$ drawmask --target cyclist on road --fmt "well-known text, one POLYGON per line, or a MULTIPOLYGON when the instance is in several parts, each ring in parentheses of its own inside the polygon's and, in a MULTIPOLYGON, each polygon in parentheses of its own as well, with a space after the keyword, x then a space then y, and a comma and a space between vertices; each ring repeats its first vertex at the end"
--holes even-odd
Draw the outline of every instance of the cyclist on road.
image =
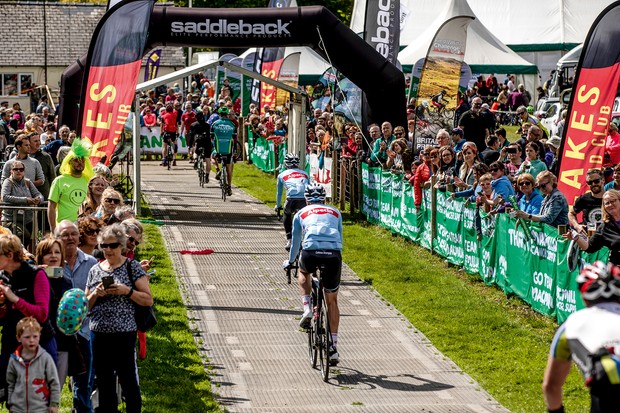
POLYGON ((172 165, 176 167, 176 144, 178 128, 177 127, 177 112, 173 108, 172 102, 166 105, 165 113, 161 115, 163 136, 162 142, 162 161, 161 165, 166 166, 167 162, 168 145, 172 145, 173 161, 172 165))
POLYGON ((587 307, 570 315, 558 330, 553 340, 543 383, 543 393, 549 413, 564 412, 562 400, 562 387, 571 369, 571 358, 580 369, 591 394, 591 413, 606 413, 618 411, 618 396, 620 389, 620 267, 598 261, 592 265, 586 265, 577 279, 580 291, 587 307))
MULTIPOLYGON (((232 195, 231 187, 233 176, 233 152, 234 142, 237 138, 237 127, 229 117, 229 110, 227 106, 222 106, 218 109, 219 119, 211 124, 211 136, 213 137, 215 156, 220 158, 223 165, 227 169, 228 179, 228 196, 232 195)), ((216 175, 216 179, 218 179, 220 175, 216 175)))
POLYGON ((209 183, 209 175, 211 168, 211 155, 213 146, 211 141, 210 126, 209 124, 205 122, 204 116, 203 112, 199 111, 196 114, 196 122, 192 123, 189 130, 188 136, 195 144, 195 154, 197 158, 194 164, 194 169, 198 169, 198 160, 202 154, 203 162, 205 162, 206 182, 209 183))
POLYGON ((329 350, 332 364, 338 364, 339 356, 337 349, 339 320, 340 316, 337 299, 341 276, 342 259, 341 255, 342 247, 342 217, 340 211, 334 207, 324 204, 326 196, 325 190, 320 184, 312 183, 306 187, 305 198, 308 205, 296 213, 293 219, 292 242, 289 258, 282 264, 285 270, 293 265, 300 250, 298 283, 304 308, 304 312, 299 324, 301 328, 308 328, 313 315, 313 305, 311 297, 311 290, 312 274, 316 272, 318 267, 322 266, 321 274, 328 311, 328 320, 331 331, 332 345, 329 350))
POLYGON ((309 178, 307 173, 299 168, 300 159, 296 154, 288 153, 284 160, 284 165, 287 169, 279 174, 277 180, 277 190, 275 212, 282 211, 281 202, 283 189, 286 188, 286 200, 284 206, 284 225, 287 241, 285 248, 288 252, 291 246, 292 228, 292 219, 294 214, 306 205, 304 195, 306 187, 309 183, 309 178))

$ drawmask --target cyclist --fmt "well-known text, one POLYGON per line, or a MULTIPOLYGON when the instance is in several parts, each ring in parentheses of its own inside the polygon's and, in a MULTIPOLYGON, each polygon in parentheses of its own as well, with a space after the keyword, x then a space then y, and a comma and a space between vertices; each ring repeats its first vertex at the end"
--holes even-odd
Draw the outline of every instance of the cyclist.
MULTIPOLYGON (((228 196, 232 195, 231 187, 233 175, 233 150, 234 142, 237 138, 237 127, 229 118, 229 110, 227 106, 220 106, 218 110, 219 118, 211 126, 211 136, 213 137, 214 147, 216 158, 220 158, 223 166, 226 167, 228 176, 228 196)), ((220 178, 216 175, 216 179, 220 178)))
POLYGON ((308 205, 296 213, 293 219, 292 242, 288 260, 284 261, 283 266, 285 270, 291 267, 301 249, 299 257, 299 272, 298 283, 304 310, 299 326, 307 329, 313 315, 313 306, 311 296, 311 289, 312 275, 318 267, 322 266, 321 274, 328 311, 328 321, 331 329, 332 345, 329 350, 332 364, 338 364, 339 356, 337 349, 339 320, 340 316, 337 299, 341 275, 342 260, 341 256, 342 246, 342 217, 340 211, 334 207, 324 204, 326 196, 325 190, 320 184, 312 183, 306 187, 305 198, 308 205))
POLYGON ((178 127, 177 129, 177 112, 173 108, 172 102, 166 105, 165 113, 161 114, 163 135, 162 144, 162 161, 161 165, 166 166, 167 162, 168 145, 172 145, 173 161, 172 165, 176 167, 176 144, 178 127))
MULTIPOLYGON (((211 168, 211 159, 212 145, 210 133, 210 125, 205 121, 203 112, 199 111, 196 114, 196 122, 192 123, 189 130, 188 136, 195 144, 195 154, 198 158, 201 154, 205 164, 206 182, 209 183, 209 175, 211 168)), ((198 160, 194 164, 194 169, 198 169, 198 160)))
POLYGON ((562 388, 571 368, 571 356, 582 373, 591 395, 591 413, 618 412, 618 395, 620 391, 620 294, 620 267, 598 261, 592 265, 586 265, 577 278, 580 292, 587 307, 570 315, 558 330, 553 340, 543 383, 544 398, 549 412, 564 412, 562 401, 562 388))
POLYGON ((295 154, 289 153, 285 156, 284 163, 286 170, 278 174, 277 183, 277 190, 275 211, 278 212, 282 210, 281 203, 282 194, 284 187, 286 190, 286 200, 284 206, 284 225, 287 241, 285 248, 289 252, 291 244, 292 218, 295 213, 306 205, 304 194, 306 186, 309 184, 309 178, 307 173, 299 168, 300 158, 295 154))
POLYGON ((436 107, 438 112, 442 112, 441 111, 445 106, 444 101, 447 103, 449 100, 443 97, 447 92, 442 89, 441 92, 433 96, 431 99, 432 104, 436 107))

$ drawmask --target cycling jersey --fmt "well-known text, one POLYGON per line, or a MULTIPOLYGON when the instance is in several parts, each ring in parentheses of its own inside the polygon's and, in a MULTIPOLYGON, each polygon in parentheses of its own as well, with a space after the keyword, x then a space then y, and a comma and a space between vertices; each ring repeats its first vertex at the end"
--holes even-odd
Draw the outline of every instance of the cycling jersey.
POLYGON ((620 303, 612 302, 604 302, 571 314, 556 333, 552 342, 550 355, 555 359, 566 361, 572 358, 581 371, 591 390, 592 406, 592 412, 606 412, 617 411, 616 395, 620 388, 620 303), (594 377, 592 373, 597 370, 606 373, 604 386, 600 384, 600 378, 594 377), (604 353, 611 352, 594 365, 592 355, 601 353, 602 349, 604 353), (612 410, 609 410, 608 403, 612 405, 612 410))
POLYGON ((214 144, 215 152, 221 155, 228 155, 232 154, 233 148, 233 142, 237 134, 236 126, 231 120, 224 118, 220 118, 211 125, 211 133, 214 137, 214 144))
POLYGON ((309 178, 306 172, 297 168, 291 168, 293 169, 288 169, 279 174, 277 180, 277 185, 276 206, 280 208, 283 189, 286 188, 286 199, 304 199, 304 194, 306 186, 309 184, 309 178))
POLYGON ((294 262, 301 248, 306 251, 317 250, 331 250, 342 251, 342 217, 340 212, 334 207, 323 204, 311 204, 298 211, 293 219, 292 242, 289 258, 289 262, 294 262))
POLYGON ((172 112, 163 112, 165 113, 161 116, 163 123, 163 128, 162 128, 165 133, 177 133, 177 126, 176 122, 177 116, 177 112, 173 110, 172 112))

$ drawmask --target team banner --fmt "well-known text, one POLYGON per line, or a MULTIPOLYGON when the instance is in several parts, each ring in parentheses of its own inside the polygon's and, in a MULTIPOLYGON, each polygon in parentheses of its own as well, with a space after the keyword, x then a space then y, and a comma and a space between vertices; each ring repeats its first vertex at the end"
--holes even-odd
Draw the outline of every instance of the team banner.
MULTIPOLYGON (((277 80, 292 87, 297 88, 299 81, 299 66, 301 53, 292 53, 283 60, 278 76, 277 80)), ((282 89, 276 89, 276 101, 275 105, 278 107, 282 107, 288 103, 289 99, 289 92, 282 89)))
MULTIPOLYGON (((148 154, 151 155, 162 155, 162 147, 163 139, 161 135, 161 131, 159 126, 156 126, 149 128, 143 126, 140 130, 140 153, 144 155, 148 154)), ((188 153, 187 143, 184 135, 179 137, 177 140, 177 153, 182 155, 188 153)))
MULTIPOLYGON (((361 210, 370 222, 378 224, 427 248, 431 248, 449 262, 463 267, 468 273, 479 274, 482 280, 489 285, 496 284, 507 294, 516 295, 531 305, 533 309, 561 322, 573 312, 584 307, 576 283, 577 269, 571 274, 568 269, 567 259, 569 243, 560 236, 555 228, 532 222, 528 229, 517 227, 516 221, 506 214, 488 215, 460 199, 451 199, 449 192, 436 192, 435 234, 432 238, 432 224, 431 191, 426 189, 421 207, 417 209, 413 204, 413 187, 400 176, 362 164, 362 197, 361 210), (525 234, 525 229, 530 232, 530 239, 525 234)), ((607 260, 609 251, 604 248, 597 253, 580 255, 583 262, 592 262, 598 259, 607 260)))
POLYGON ((146 65, 144 75, 144 82, 154 79, 157 77, 158 72, 160 64, 162 49, 156 49, 151 52, 148 57, 146 61, 146 65))
POLYGON ((458 103, 457 98, 463 60, 466 49, 467 31, 469 24, 473 21, 473 17, 457 17, 448 21, 440 28, 435 36, 427 54, 421 74, 417 96, 421 99, 428 99, 431 105, 430 98, 439 94, 442 90, 446 91, 443 96, 444 101, 438 103, 450 109, 455 109, 458 103))
POLYGON ((585 193, 588 188, 586 184, 586 173, 589 168, 602 168, 605 143, 613 104, 617 91, 617 87, 620 76, 620 44, 617 40, 620 36, 620 28, 618 24, 620 17, 620 3, 616 2, 604 10, 596 19, 585 41, 576 73, 567 120, 560 149, 558 189, 566 195, 570 205, 574 204, 575 198, 585 193))
MULTIPOLYGON (((264 76, 274 80, 277 80, 284 58, 285 48, 267 48, 263 50, 262 67, 261 74, 264 76)), ((264 113, 264 107, 268 105, 270 107, 275 107, 276 103, 276 86, 262 82, 261 83, 260 101, 261 109, 261 113, 264 113)))
MULTIPOLYGON (((241 114, 245 117, 249 116, 250 105, 252 101, 251 96, 252 90, 253 78, 248 76, 242 75, 242 88, 241 92, 242 102, 242 106, 241 114)), ((257 52, 252 52, 244 57, 242 63, 242 67, 250 71, 254 70, 254 65, 256 57, 257 52)))
POLYGON ((397 57, 400 46, 400 22, 401 18, 400 11, 400 0, 366 0, 364 40, 372 46, 378 52, 384 57, 394 64, 397 64, 397 57))
POLYGON ((85 81, 82 87, 81 108, 78 134, 83 139, 92 143, 91 160, 95 165, 104 154, 109 160, 121 136, 133 102, 148 32, 148 28, 154 0, 126 0, 111 8, 99 23, 92 37, 85 68, 85 81))

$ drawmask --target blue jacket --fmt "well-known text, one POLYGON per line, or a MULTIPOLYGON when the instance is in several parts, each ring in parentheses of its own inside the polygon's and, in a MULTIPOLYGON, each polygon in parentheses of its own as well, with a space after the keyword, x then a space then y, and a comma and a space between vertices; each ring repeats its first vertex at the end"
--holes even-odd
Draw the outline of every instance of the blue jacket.
POLYGON ((289 257, 289 262, 294 262, 301 247, 305 250, 342 250, 342 217, 340 211, 332 206, 323 204, 310 204, 297 212, 293 219, 293 224, 291 246, 289 257))
POLYGON ((542 195, 536 191, 533 191, 530 197, 529 202, 524 194, 519 201, 519 209, 523 211, 528 214, 537 215, 540 213, 541 206, 543 199, 542 195))
POLYGON ((493 198, 494 200, 498 196, 502 196, 503 200, 507 202, 510 195, 515 195, 514 189, 509 179, 505 175, 493 181, 492 180, 491 185, 494 191, 493 198))

